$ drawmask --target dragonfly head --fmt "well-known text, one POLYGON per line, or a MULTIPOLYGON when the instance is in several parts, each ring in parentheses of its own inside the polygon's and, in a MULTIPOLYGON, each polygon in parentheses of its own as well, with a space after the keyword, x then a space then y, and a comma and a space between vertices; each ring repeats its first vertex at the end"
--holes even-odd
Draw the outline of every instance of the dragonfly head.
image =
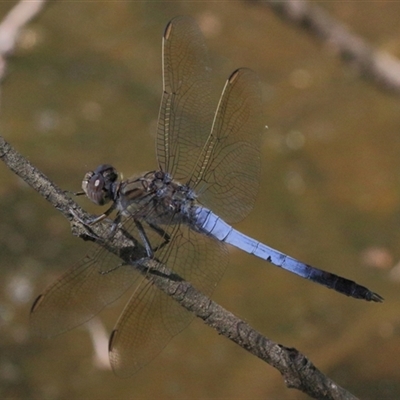
POLYGON ((93 171, 86 173, 82 182, 82 188, 87 197, 94 203, 98 205, 105 205, 110 201, 114 200, 117 184, 118 174, 115 168, 108 164, 104 164, 99 166, 93 171))

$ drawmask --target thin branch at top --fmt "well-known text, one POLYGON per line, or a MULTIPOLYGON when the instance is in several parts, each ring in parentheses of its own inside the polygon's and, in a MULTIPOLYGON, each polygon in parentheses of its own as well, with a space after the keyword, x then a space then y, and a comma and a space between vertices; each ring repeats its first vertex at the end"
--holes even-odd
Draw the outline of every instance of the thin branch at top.
POLYGON ((400 95, 400 62, 397 58, 386 52, 375 48, 367 42, 360 36, 353 33, 342 23, 330 16, 325 10, 318 6, 314 5, 310 5, 307 1, 301 0, 271 1, 265 1, 249 0, 252 2, 269 7, 280 16, 286 20, 304 29, 328 44, 335 49, 344 61, 350 64, 358 69, 364 77, 371 80, 380 87, 400 95))

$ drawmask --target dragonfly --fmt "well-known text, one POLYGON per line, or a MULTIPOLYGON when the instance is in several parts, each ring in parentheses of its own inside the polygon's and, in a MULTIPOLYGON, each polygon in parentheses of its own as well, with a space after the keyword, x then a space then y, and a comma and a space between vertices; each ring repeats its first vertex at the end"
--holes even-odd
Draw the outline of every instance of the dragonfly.
MULTIPOLYGON (((244 218, 253 207, 259 184, 261 139, 263 131, 262 115, 263 105, 259 79, 255 72, 246 68, 236 69, 227 80, 215 111, 211 97, 211 73, 205 40, 196 22, 189 17, 176 17, 169 22, 164 31, 162 44, 163 90, 156 137, 157 169, 120 180, 116 168, 106 163, 85 174, 82 184, 83 193, 97 205, 111 204, 105 213, 87 223, 92 226, 102 220, 111 221, 107 228, 112 236, 116 226, 121 226, 143 245, 146 258, 165 265, 209 297, 226 270, 228 259, 227 245, 235 247, 297 275, 351 297, 374 302, 384 301, 381 296, 350 280, 313 267, 268 246, 233 228, 232 224, 244 218), (116 215, 112 221, 108 217, 112 212, 116 215)), ((144 278, 133 263, 125 264, 115 255, 100 247, 78 262, 38 297, 33 304, 30 317, 33 331, 42 336, 54 336, 81 325, 130 289, 132 293, 110 336, 109 349, 110 362, 115 373, 123 377, 132 375, 159 354, 169 341, 189 324, 195 316, 144 278)))

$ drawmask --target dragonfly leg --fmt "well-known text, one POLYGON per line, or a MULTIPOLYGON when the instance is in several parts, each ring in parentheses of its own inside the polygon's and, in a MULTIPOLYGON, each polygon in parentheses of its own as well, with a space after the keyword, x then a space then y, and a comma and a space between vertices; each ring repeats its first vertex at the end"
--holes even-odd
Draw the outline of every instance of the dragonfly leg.
POLYGON ((147 255, 149 258, 153 258, 154 256, 154 252, 152 248, 149 240, 143 227, 143 226, 139 220, 135 219, 134 218, 134 222, 137 228, 141 239, 145 248, 147 255))
POLYGON ((113 219, 111 230, 111 232, 113 235, 119 226, 121 228, 123 224, 121 223, 122 217, 122 216, 119 212, 114 220, 113 219))
POLYGON ((68 190, 64 192, 67 194, 70 194, 76 196, 80 196, 85 195, 85 192, 84 191, 74 192, 68 190))
POLYGON ((161 228, 158 226, 152 223, 148 223, 149 226, 165 240, 152 251, 155 252, 159 250, 169 243, 170 239, 170 235, 161 228))
MULTIPOLYGON (((115 204, 113 202, 113 205, 102 214, 96 217, 90 218, 88 222, 87 221, 87 225, 93 225, 103 220, 110 215, 115 208, 115 204)), ((120 221, 120 215, 119 215, 115 218, 114 223, 118 220, 118 222, 114 225, 113 230, 115 231, 116 227, 115 225, 118 225, 120 221)))
POLYGON ((116 266, 108 270, 104 271, 102 271, 98 272, 102 275, 106 275, 118 269, 122 266, 124 266, 127 264, 121 263, 116 266))
MULTIPOLYGON (((111 212, 115 209, 115 205, 113 204, 106 212, 98 216, 90 217, 89 219, 85 220, 84 220, 77 215, 75 211, 71 208, 70 207, 70 212, 74 217, 77 220, 86 226, 90 226, 95 224, 103 220, 111 214, 111 212)), ((115 218, 114 223, 118 220, 116 224, 117 226, 120 221, 120 217, 119 215, 115 218)), ((113 230, 117 229, 113 227, 113 230)))

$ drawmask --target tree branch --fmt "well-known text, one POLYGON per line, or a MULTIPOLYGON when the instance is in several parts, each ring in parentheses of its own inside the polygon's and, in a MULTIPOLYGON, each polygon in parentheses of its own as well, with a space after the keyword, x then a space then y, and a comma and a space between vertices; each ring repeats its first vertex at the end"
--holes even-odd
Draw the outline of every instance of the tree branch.
POLYGON ((400 61, 389 53, 376 49, 368 43, 360 36, 353 33, 343 24, 332 17, 322 8, 316 5, 310 5, 306 0, 267 1, 251 0, 250 1, 271 9, 282 18, 307 31, 314 36, 327 43, 334 48, 344 61, 357 68, 364 77, 372 81, 379 87, 390 91, 397 95, 400 95, 400 61))
MULTIPOLYGON (((285 383, 288 388, 295 388, 317 399, 355 399, 355 397, 339 386, 323 374, 303 355, 294 348, 288 348, 274 342, 262 335, 245 322, 199 292, 188 282, 184 280, 164 265, 159 264, 154 260, 147 259, 146 265, 159 273, 149 275, 147 267, 141 270, 144 276, 149 279, 161 290, 173 298, 219 333, 277 369, 283 375, 285 383)), ((28 161, 0 136, 0 158, 6 165, 48 201, 68 219, 70 220, 73 234, 86 240, 91 240, 120 257, 125 263, 138 267, 131 261, 141 258, 146 254, 145 249, 122 229, 117 229, 111 241, 102 223, 93 225, 89 228, 79 220, 88 218, 88 214, 76 203, 28 161), (129 252, 125 251, 129 246, 129 252)))

